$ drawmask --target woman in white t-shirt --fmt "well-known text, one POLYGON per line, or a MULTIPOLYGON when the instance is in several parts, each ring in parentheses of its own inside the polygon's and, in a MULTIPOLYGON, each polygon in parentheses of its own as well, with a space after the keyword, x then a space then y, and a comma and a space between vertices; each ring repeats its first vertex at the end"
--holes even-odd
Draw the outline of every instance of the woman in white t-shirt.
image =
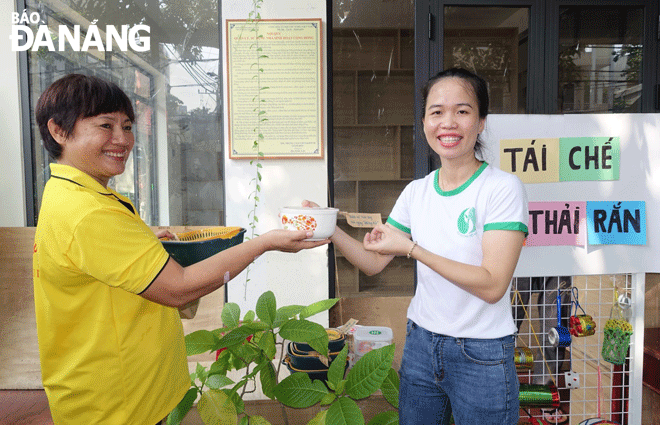
POLYGON ((518 178, 493 167, 479 158, 482 141, 478 138, 484 128, 489 103, 486 83, 482 78, 464 69, 454 68, 439 73, 428 82, 423 91, 424 108, 423 127, 428 144, 440 157, 442 166, 425 177, 410 183, 401 194, 385 224, 376 226, 360 243, 338 228, 331 240, 350 262, 369 275, 379 273, 397 255, 417 260, 417 288, 408 310, 407 336, 400 371, 400 424, 449 424, 452 413, 456 424, 482 424, 505 425, 518 423, 519 385, 514 363, 515 331, 510 299, 510 284, 527 231, 528 210, 524 187, 518 178))

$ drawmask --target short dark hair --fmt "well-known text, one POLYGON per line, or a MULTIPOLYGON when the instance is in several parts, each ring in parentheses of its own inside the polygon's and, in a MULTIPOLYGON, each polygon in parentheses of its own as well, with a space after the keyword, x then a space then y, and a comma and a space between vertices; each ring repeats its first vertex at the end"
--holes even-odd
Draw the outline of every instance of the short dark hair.
POLYGON ((36 120, 42 139, 45 148, 53 159, 58 159, 62 153, 62 148, 51 135, 48 126, 48 122, 51 118, 63 131, 66 137, 71 135, 78 119, 90 117, 105 113, 122 112, 126 114, 131 121, 135 121, 135 115, 131 101, 124 91, 115 84, 94 76, 90 76, 79 74, 69 74, 54 82, 41 94, 35 110, 36 120))
MULTIPOLYGON (((426 105, 429 93, 434 85, 441 80, 445 78, 459 78, 471 87, 477 100, 479 117, 484 120, 488 115, 489 103, 488 85, 483 78, 476 74, 463 68, 453 67, 440 72, 428 80, 428 81, 422 89, 422 105, 423 117, 426 113, 426 105)), ((478 134, 475 146, 475 153, 482 158, 484 157, 485 144, 478 134)))

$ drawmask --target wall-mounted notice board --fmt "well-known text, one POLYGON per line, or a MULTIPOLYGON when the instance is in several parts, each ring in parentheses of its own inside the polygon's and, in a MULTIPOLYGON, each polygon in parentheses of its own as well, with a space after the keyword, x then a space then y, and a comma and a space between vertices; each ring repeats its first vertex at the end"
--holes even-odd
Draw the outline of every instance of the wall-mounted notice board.
POLYGON ((291 20, 227 20, 228 105, 229 139, 229 158, 234 159, 253 159, 263 152, 263 158, 323 158, 323 133, 322 36, 320 19, 295 19, 291 20), (258 142, 258 151, 254 146, 258 142))

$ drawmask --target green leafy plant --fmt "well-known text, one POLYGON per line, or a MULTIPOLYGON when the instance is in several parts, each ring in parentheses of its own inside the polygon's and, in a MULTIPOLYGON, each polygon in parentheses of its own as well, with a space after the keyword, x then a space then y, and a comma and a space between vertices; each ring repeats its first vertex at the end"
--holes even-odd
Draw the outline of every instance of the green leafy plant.
MULTIPOLYGON (((356 401, 368 397, 380 389, 388 402, 398 409, 398 396, 399 380, 397 372, 391 367, 395 348, 393 344, 369 352, 356 363, 344 380, 344 375, 347 358, 347 347, 345 347, 330 365, 328 372, 328 379, 324 384, 318 380, 312 381, 308 375, 301 372, 297 372, 287 377, 273 389, 277 400, 288 407, 305 408, 318 404, 330 407, 319 412, 307 425, 330 424, 334 425, 344 424, 365 425, 365 419, 356 401)), ((379 413, 370 421, 368 425, 398 424, 398 412, 393 410, 379 413)))
MULTIPOLYGON (((307 306, 293 305, 277 308, 274 294, 269 290, 259 297, 254 311, 248 311, 242 318, 239 306, 233 303, 225 304, 221 314, 224 327, 211 331, 201 330, 185 335, 188 356, 217 351, 217 360, 207 368, 198 364, 195 372, 191 374, 191 387, 184 398, 168 417, 167 425, 179 425, 199 397, 196 408, 205 424, 259 425, 270 424, 266 419, 246 412, 243 396, 255 387, 257 378, 265 396, 292 408, 306 408, 318 404, 320 410, 308 425, 366 424, 356 400, 364 399, 380 389, 388 402, 398 409, 398 374, 391 366, 394 355, 394 344, 366 353, 346 375, 347 346, 330 363, 326 382, 311 379, 307 373, 296 372, 278 382, 281 362, 274 363, 278 349, 282 358, 287 341, 306 343, 329 360, 328 335, 324 327, 306 319, 332 307, 339 299, 322 300, 307 306), (235 370, 240 371, 237 382, 231 379, 227 374, 235 370)), ((381 412, 370 421, 368 425, 398 424, 397 411, 381 412)))

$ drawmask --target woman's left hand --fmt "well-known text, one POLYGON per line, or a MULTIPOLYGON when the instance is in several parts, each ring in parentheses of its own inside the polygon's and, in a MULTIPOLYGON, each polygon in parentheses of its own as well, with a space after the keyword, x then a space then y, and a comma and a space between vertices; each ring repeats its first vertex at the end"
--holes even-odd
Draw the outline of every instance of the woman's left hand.
POLYGON ((166 229, 162 230, 160 230, 156 232, 155 231, 156 236, 160 239, 167 240, 172 240, 176 239, 176 237, 173 233, 166 229))
POLYGON ((365 235, 363 242, 365 250, 372 251, 385 255, 406 255, 409 251, 411 243, 409 236, 397 229, 387 224, 379 224, 370 232, 365 235))

